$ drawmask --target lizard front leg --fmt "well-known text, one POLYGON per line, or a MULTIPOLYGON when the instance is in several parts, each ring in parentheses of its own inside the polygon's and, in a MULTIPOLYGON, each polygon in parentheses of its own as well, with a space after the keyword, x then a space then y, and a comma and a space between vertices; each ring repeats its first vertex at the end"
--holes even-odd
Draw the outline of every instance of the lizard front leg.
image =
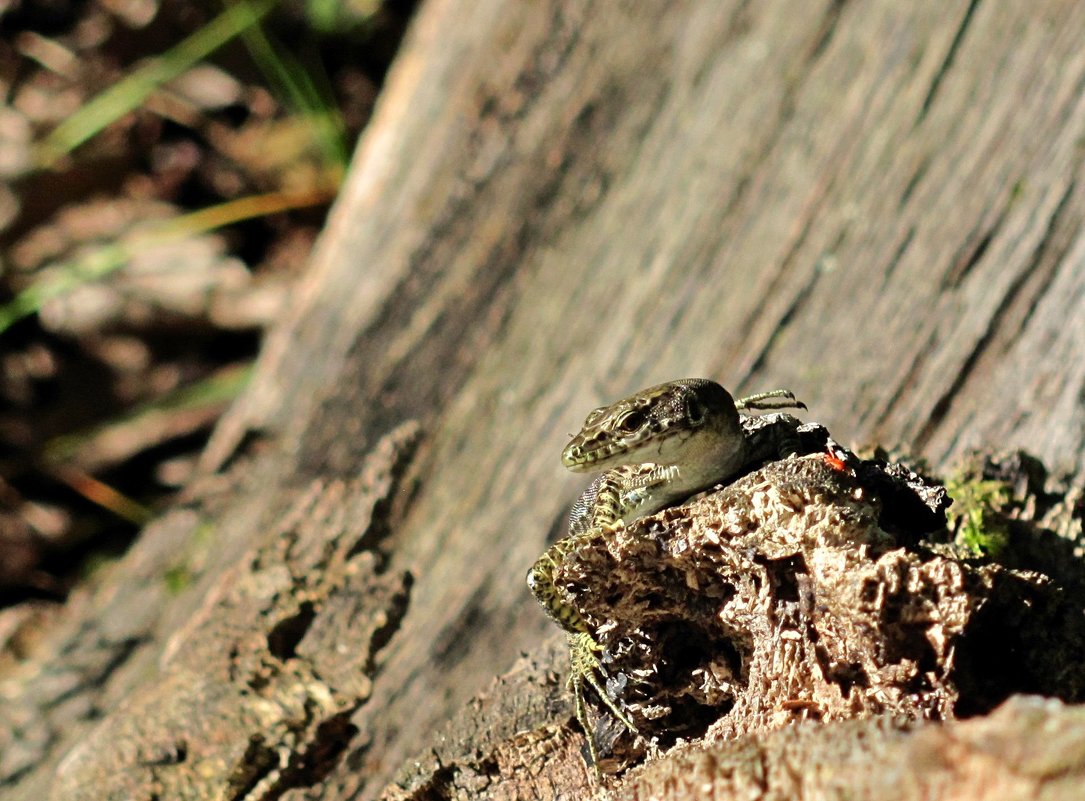
POLYGON ((667 485, 680 472, 676 466, 647 464, 634 467, 625 467, 607 471, 596 479, 573 505, 569 519, 570 535, 556 542, 533 564, 527 575, 528 586, 547 614, 567 632, 574 635, 589 633, 590 629, 577 610, 566 600, 556 583, 556 572, 571 550, 600 538, 605 538, 624 525, 623 519, 634 519, 643 515, 646 508, 655 511, 658 506, 656 490, 667 485))
POLYGON ((579 612, 563 595, 556 584, 556 573, 569 551, 582 544, 604 535, 602 529, 595 529, 568 536, 554 543, 530 568, 527 575, 527 583, 533 595, 543 608, 547 615, 570 635, 590 634, 590 628, 579 612))
POLYGON ((532 592, 548 615, 567 632, 571 668, 567 686, 573 692, 575 715, 585 735, 593 768, 598 775, 599 757, 593 729, 584 696, 584 685, 590 686, 610 712, 635 736, 641 736, 636 727, 605 690, 597 675, 603 675, 604 671, 598 655, 601 648, 587 623, 576 608, 564 598, 556 583, 555 574, 569 551, 580 545, 611 533, 618 527, 610 525, 571 535, 555 543, 537 560, 528 573, 528 584, 532 592))
POLYGON ((572 550, 601 538, 606 538, 622 527, 624 517, 634 519, 644 513, 643 509, 658 507, 655 490, 668 484, 678 473, 678 467, 646 464, 615 469, 603 474, 594 481, 573 506, 569 521, 570 535, 555 543, 537 560, 528 572, 527 583, 547 615, 566 631, 570 652, 571 670, 568 685, 574 694, 575 714, 586 737, 593 768, 598 772, 598 750, 584 695, 585 684, 592 688, 609 711, 635 736, 641 736, 637 728, 606 691, 598 677, 606 675, 597 653, 602 650, 588 623, 557 585, 556 573, 572 550))

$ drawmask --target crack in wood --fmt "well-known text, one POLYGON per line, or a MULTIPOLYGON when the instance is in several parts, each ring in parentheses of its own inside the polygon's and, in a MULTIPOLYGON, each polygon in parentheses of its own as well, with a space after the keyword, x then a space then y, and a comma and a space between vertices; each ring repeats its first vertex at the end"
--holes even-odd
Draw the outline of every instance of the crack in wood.
POLYGON ((913 127, 918 127, 927 116, 937 96, 943 81, 954 63, 960 48, 973 20, 976 11, 981 0, 970 0, 952 41, 940 66, 933 78, 913 127))
POLYGON ((968 233, 963 244, 950 262, 950 268, 942 278, 941 287, 944 291, 958 288, 972 271, 980 262, 1005 222, 1012 201, 1010 197, 990 224, 978 226, 968 233))
MULTIPOLYGON (((807 277, 806 281, 793 292, 787 305, 779 315, 771 327, 771 333, 753 357, 746 363, 736 382, 736 387, 741 387, 751 376, 764 367, 773 348, 806 303, 810 299, 823 271, 817 264, 807 277)), ((776 293, 766 293, 763 297, 767 298, 776 293)))
POLYGON ((827 48, 836 33, 840 19, 849 0, 833 0, 824 14, 816 36, 814 44, 810 51, 807 60, 808 65, 818 60, 827 48))
POLYGON ((881 271, 882 277, 881 289, 883 293, 887 291, 892 277, 915 238, 916 230, 915 225, 909 225, 905 232, 904 236, 881 271))
POLYGON ((1011 341, 1017 338, 1030 322, 1040 301, 1046 296, 1047 291, 1057 272, 1058 265, 1063 261, 1082 226, 1082 198, 1074 198, 1078 185, 1076 176, 1071 180, 1050 219, 1045 233, 1033 252, 1027 272, 1041 274, 1028 306, 1019 323, 1006 337, 1011 341))

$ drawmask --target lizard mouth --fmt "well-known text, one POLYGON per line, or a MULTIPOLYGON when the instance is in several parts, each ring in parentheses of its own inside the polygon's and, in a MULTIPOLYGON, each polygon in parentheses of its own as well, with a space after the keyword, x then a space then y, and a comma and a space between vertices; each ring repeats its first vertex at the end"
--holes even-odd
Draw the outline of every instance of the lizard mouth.
POLYGON ((566 446, 562 453, 562 462, 565 467, 575 472, 582 472, 590 470, 611 456, 625 450, 617 446, 599 442, 590 443, 575 440, 566 446))
POLYGON ((590 438, 579 436, 570 442, 562 452, 562 464, 573 472, 585 472, 621 464, 626 464, 650 460, 653 455, 646 452, 655 440, 660 440, 659 432, 647 432, 640 436, 631 436, 618 440, 602 438, 590 438))

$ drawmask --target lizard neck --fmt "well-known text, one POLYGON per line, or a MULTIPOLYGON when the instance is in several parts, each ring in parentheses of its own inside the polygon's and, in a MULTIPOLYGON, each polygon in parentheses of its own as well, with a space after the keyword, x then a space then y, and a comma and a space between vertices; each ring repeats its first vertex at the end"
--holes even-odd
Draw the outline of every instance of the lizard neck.
POLYGON ((748 442, 746 438, 729 431, 724 434, 704 435, 698 442, 692 441, 682 459, 673 464, 676 473, 668 483, 669 504, 727 480, 744 466, 748 458, 748 442))
POLYGON ((709 432, 690 437, 680 457, 671 463, 646 463, 615 468, 602 474, 596 487, 598 508, 605 520, 596 520, 596 524, 622 519, 628 521, 655 513, 666 507, 682 501, 694 494, 726 480, 740 470, 747 460, 747 442, 743 436, 715 436, 709 432))

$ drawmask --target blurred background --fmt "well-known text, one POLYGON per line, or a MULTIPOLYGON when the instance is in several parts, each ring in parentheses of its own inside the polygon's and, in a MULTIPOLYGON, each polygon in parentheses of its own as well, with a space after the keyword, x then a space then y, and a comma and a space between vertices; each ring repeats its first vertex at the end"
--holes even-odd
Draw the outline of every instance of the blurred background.
POLYGON ((0 8, 0 226, 0 607, 30 598, 61 599, 78 576, 122 551, 144 522, 186 481, 215 420, 244 384, 265 327, 279 317, 305 264, 415 4, 411 2, 312 0, 193 2, 186 0, 4 0, 0 8))

